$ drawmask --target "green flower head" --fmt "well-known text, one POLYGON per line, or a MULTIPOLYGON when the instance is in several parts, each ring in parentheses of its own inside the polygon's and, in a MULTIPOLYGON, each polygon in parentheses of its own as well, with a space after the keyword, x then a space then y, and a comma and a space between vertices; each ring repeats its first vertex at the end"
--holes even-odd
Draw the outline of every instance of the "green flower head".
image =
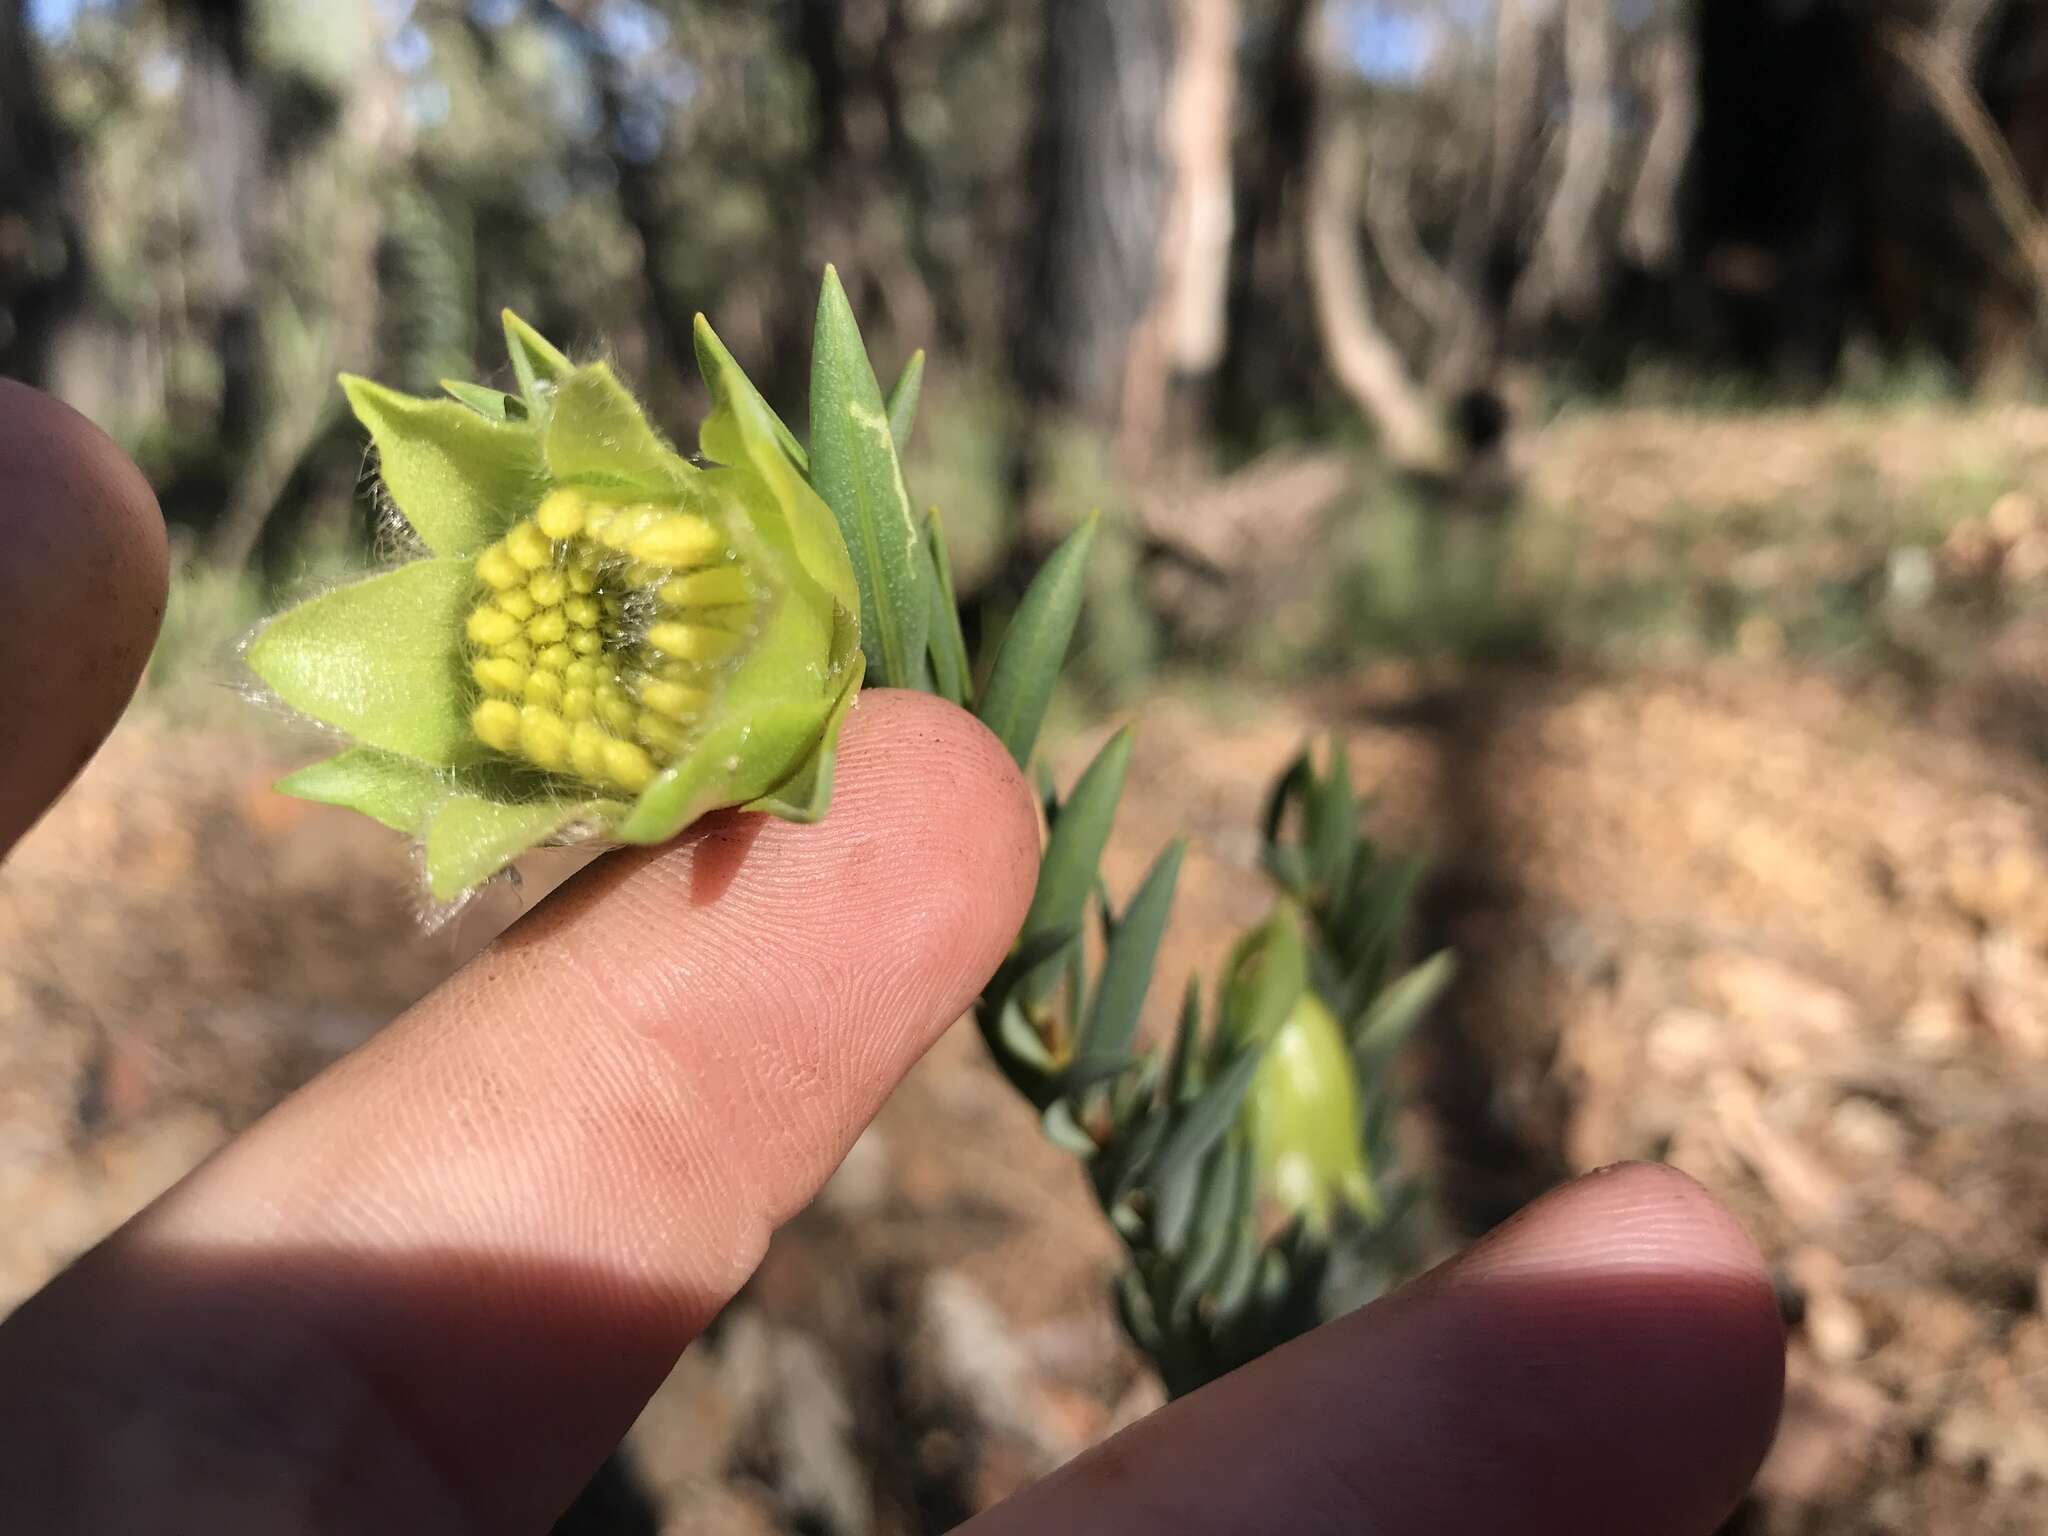
POLYGON ((1238 1037, 1265 1047, 1239 1116, 1253 1147, 1260 1189, 1267 1198, 1317 1231, 1326 1231, 1336 1210, 1345 1206, 1370 1219, 1378 1216, 1378 1202, 1364 1150, 1356 1067, 1340 1023, 1308 983, 1299 914, 1285 901, 1267 923, 1243 939, 1231 958, 1226 981, 1227 1014, 1238 1037))
POLYGON ((417 399, 353 377, 342 386, 377 450, 384 490, 426 552, 422 558, 323 595, 270 621, 248 645, 247 662, 285 704, 350 736, 356 745, 281 782, 285 793, 359 810, 422 841, 431 896, 450 901, 542 843, 584 839, 658 844, 709 811, 736 805, 801 821, 822 817, 829 799, 836 734, 862 679, 858 587, 837 522, 795 465, 787 433, 700 318, 698 357, 715 406, 700 432, 701 464, 677 454, 603 362, 579 367, 509 312, 505 324, 520 394, 449 383, 447 400, 417 399))

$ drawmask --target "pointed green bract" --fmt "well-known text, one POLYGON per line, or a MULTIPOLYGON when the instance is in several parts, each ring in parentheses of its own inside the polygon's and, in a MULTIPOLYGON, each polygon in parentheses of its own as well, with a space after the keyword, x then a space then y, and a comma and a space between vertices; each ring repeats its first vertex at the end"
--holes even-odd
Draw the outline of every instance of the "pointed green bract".
POLYGON ((531 326, 507 308, 502 314, 508 353, 525 399, 534 408, 543 407, 548 390, 566 380, 575 367, 565 355, 531 326))
POLYGON ((556 481, 661 494, 672 487, 687 467, 655 431, 640 406, 607 365, 600 363, 578 369, 557 384, 544 440, 548 470, 556 481))
POLYGON ((415 760, 368 748, 355 748, 311 765, 279 781, 276 789, 299 799, 356 810, 393 829, 417 836, 422 832, 433 809, 459 791, 453 776, 415 760))
MULTIPOLYGON (((809 473, 808 455, 800 442, 763 399, 701 313, 694 319, 693 336, 701 374, 716 399, 733 406, 744 400, 749 410, 765 421, 777 445, 799 471, 809 473)), ((706 456, 720 462, 732 462, 733 447, 722 433, 721 425, 715 413, 702 427, 701 447, 706 456)))
POLYGON ((500 535, 516 517, 533 506, 548 481, 539 435, 529 422, 493 422, 469 406, 452 400, 422 400, 351 375, 342 380, 343 390, 377 450, 380 477, 395 506, 429 550, 440 556, 471 555, 500 535))
POLYGON ((810 481, 832 511, 852 558, 859 588, 862 635, 872 681, 878 686, 925 687, 928 679, 927 642, 930 620, 926 550, 908 499, 889 414, 852 312, 835 271, 828 266, 819 302, 812 367, 810 481))
POLYGON ((972 672, 961 624, 950 559, 939 514, 935 509, 926 518, 926 543, 930 560, 929 587, 931 603, 930 647, 932 670, 938 691, 950 702, 963 707, 971 706, 973 693, 972 672))
POLYGON ((345 732, 362 744, 431 764, 451 766, 476 760, 483 750, 469 729, 469 693, 459 643, 476 579, 470 560, 426 559, 330 592, 274 619, 252 641, 245 656, 251 668, 288 706, 345 732))
POLYGON ((432 816, 425 834, 425 855, 429 892, 436 901, 449 902, 504 868, 522 854, 550 840, 577 822, 599 822, 617 811, 617 804, 594 800, 543 800, 523 802, 497 802, 472 795, 449 800, 432 816))
POLYGON ((482 386, 461 381, 440 380, 442 389, 452 398, 493 422, 504 423, 524 420, 528 414, 526 404, 521 398, 482 386))

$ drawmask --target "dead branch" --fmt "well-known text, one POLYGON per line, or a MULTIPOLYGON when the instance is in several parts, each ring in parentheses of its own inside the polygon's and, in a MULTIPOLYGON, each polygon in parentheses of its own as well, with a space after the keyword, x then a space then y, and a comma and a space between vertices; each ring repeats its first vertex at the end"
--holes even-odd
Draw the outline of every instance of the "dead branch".
POLYGON ((1444 452, 1437 423, 1396 349, 1375 320, 1361 248, 1358 215, 1365 149, 1362 125, 1341 107, 1326 105, 1320 114, 1317 153, 1306 208, 1307 259, 1318 328, 1327 361, 1339 383, 1378 430, 1389 457, 1406 468, 1429 468, 1440 464, 1444 452))
POLYGON ((1687 40, 1676 30, 1651 44, 1647 66, 1651 126, 1625 212, 1621 235, 1624 250, 1640 269, 1653 273, 1667 271, 1679 252, 1678 197, 1685 166, 1699 126, 1694 54, 1687 40))
POLYGON ((1580 319, 1596 301, 1603 276, 1594 230, 1614 151, 1614 92, 1611 23, 1608 0, 1565 0, 1562 17, 1569 99, 1563 140, 1563 166, 1542 219, 1535 252, 1510 296, 1510 316, 1518 326, 1534 325, 1555 310, 1580 319))
POLYGON ((1426 249, 1412 217, 1407 195, 1411 172, 1408 133, 1387 128, 1374 135, 1370 151, 1364 210, 1365 222, 1390 284, 1404 301, 1440 331, 1451 332, 1469 323, 1470 297, 1426 249))
POLYGON ((1970 157, 1984 181, 1993 208, 2035 288, 2040 303, 2048 307, 2048 222, 2036 206, 2004 137, 1953 56, 1947 55, 1924 35, 1904 27, 1890 27, 1884 33, 1885 44, 1923 90, 1928 101, 1970 157))

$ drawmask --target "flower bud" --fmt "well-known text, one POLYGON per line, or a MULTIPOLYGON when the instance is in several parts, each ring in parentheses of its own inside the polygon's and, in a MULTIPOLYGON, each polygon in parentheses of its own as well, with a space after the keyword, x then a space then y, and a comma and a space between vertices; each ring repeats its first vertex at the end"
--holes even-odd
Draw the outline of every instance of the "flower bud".
POLYGON ((1300 914, 1284 901, 1265 925, 1247 936, 1233 953, 1226 976, 1224 1020, 1229 1037, 1241 1045, 1263 1045, 1263 1054, 1239 1114, 1252 1144, 1261 1194, 1317 1231, 1326 1230, 1338 1206, 1349 1206, 1369 1218, 1377 1214, 1378 1203, 1364 1151, 1356 1068, 1341 1024, 1309 985, 1300 914))
POLYGON ((862 678, 857 587, 838 525, 779 440, 775 420, 715 338, 702 351, 715 408, 703 431, 708 466, 689 462, 661 439, 605 364, 577 367, 509 314, 506 327, 524 390, 519 398, 451 384, 451 401, 418 400, 354 378, 343 386, 376 446, 386 493, 427 552, 425 557, 314 599, 265 625, 248 647, 248 663, 285 703, 353 738, 355 746, 284 781, 287 793, 358 809, 422 839, 431 894, 448 901, 540 843, 578 838, 660 843, 710 810, 737 805, 807 821, 825 813, 838 728, 862 678))

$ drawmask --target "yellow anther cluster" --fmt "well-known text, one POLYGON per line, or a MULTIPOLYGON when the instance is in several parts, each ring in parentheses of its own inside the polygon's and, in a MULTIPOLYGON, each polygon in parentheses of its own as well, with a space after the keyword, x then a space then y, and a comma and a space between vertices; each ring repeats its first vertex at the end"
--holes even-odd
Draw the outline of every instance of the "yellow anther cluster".
POLYGON ((672 506, 606 503, 572 490, 557 490, 476 560, 481 595, 466 624, 474 679, 482 695, 471 718, 475 734, 487 746, 552 773, 570 774, 609 791, 635 794, 687 749, 693 728, 716 694, 725 666, 747 646, 754 605, 753 584, 711 519, 672 506))

